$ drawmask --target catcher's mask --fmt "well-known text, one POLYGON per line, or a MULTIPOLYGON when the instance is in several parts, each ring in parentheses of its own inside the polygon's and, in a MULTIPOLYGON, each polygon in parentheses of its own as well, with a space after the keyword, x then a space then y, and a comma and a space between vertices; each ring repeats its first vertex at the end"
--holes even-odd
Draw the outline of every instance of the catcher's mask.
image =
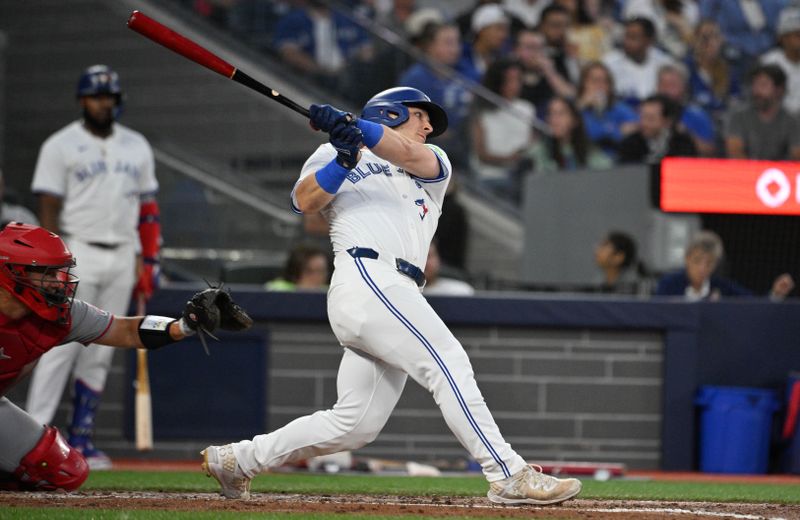
POLYGON ((370 121, 392 127, 397 127, 409 119, 408 107, 416 107, 425 110, 428 114, 433 130, 429 137, 435 137, 442 134, 447 128, 448 122, 447 114, 443 108, 430 100, 428 96, 418 89, 407 87, 395 87, 381 92, 372 97, 363 107, 361 118, 370 121))
POLYGON ((16 222, 11 222, 0 233, 0 284, 35 313, 46 320, 66 323, 79 280, 70 270, 74 267, 76 262, 68 248, 59 236, 40 227, 16 222))

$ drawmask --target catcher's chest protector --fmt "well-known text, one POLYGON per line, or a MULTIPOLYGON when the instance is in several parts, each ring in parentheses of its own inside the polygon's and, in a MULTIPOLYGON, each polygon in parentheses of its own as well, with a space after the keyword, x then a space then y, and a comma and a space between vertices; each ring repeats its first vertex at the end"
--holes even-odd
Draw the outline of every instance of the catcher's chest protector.
POLYGON ((70 329, 70 324, 60 325, 45 320, 33 314, 19 320, 12 320, 0 313, 0 395, 3 395, 26 366, 37 359, 53 347, 60 344, 70 329))

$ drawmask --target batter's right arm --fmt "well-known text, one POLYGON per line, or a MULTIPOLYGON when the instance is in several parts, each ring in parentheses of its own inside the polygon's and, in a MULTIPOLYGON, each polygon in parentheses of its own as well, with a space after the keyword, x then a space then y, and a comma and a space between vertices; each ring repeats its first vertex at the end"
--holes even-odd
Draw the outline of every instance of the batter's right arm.
POLYGON ((336 195, 329 193, 319 185, 315 175, 307 175, 298 185, 295 191, 295 196, 298 203, 298 209, 307 215, 316 214, 329 203, 336 195))
POLYGON ((38 196, 38 216, 41 226, 50 231, 59 234, 59 219, 62 208, 63 198, 50 194, 40 193, 38 196))

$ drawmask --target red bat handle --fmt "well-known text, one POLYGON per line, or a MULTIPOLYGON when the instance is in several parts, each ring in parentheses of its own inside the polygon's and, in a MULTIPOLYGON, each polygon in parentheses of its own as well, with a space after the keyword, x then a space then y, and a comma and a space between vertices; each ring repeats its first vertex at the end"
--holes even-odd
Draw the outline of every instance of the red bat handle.
POLYGON ((127 24, 129 28, 181 55, 228 78, 233 78, 236 68, 214 54, 137 10, 130 15, 127 24))

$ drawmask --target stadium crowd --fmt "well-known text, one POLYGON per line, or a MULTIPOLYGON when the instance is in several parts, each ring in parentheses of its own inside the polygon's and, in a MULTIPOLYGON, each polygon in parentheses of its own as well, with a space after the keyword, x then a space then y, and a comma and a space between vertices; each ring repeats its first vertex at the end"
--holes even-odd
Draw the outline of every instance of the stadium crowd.
POLYGON ((455 165, 501 196, 516 193, 521 173, 607 168, 616 163, 638 162, 657 163, 664 155, 780 159, 799 158, 797 116, 800 106, 800 3, 789 0, 527 0, 429 2, 421 0, 274 1, 266 0, 189 0, 191 7, 274 55, 304 75, 313 76, 356 106, 361 106, 370 92, 397 84, 419 88, 447 110, 451 127, 438 141, 448 149, 455 165), (387 32, 399 36, 392 45, 386 42, 387 32))

